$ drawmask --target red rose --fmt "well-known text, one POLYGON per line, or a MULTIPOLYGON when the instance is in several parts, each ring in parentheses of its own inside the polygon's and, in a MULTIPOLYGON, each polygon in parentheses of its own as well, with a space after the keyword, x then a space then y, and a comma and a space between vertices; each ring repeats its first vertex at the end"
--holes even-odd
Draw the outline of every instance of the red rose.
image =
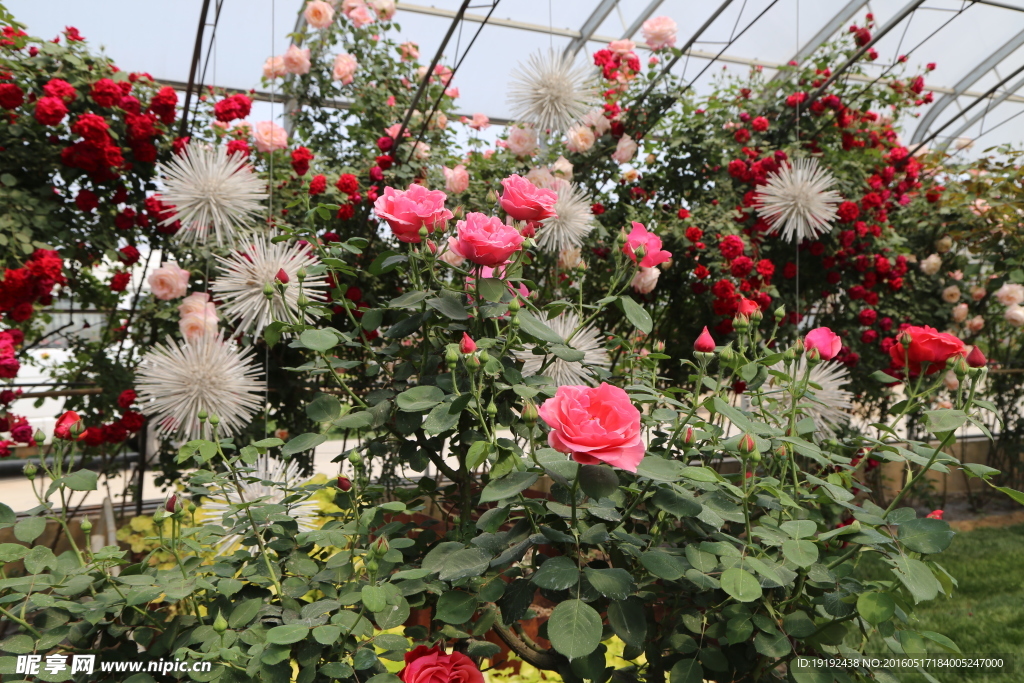
POLYGON ((119 422, 128 432, 134 433, 139 431, 145 423, 145 418, 142 414, 129 410, 123 414, 119 422))
POLYGON ((221 100, 214 105, 214 112, 217 120, 226 123, 235 120, 245 118, 251 112, 252 100, 248 97, 241 94, 236 94, 221 100))
POLYGON ((55 438, 69 440, 73 438, 71 431, 74 426, 81 423, 81 418, 75 411, 67 411, 59 418, 54 427, 53 433, 55 438))
POLYGON ((102 436, 104 441, 108 443, 115 444, 123 442, 128 436, 127 430, 120 422, 116 422, 102 426, 102 436))
POLYGON ((90 96, 99 106, 107 108, 112 108, 116 106, 124 94, 119 86, 113 80, 104 77, 92 85, 90 96))
POLYGON ((358 191, 359 187, 358 180, 354 175, 345 173, 341 175, 335 185, 338 190, 346 194, 352 194, 358 191))
POLYGON ((304 175, 308 172, 311 160, 313 160, 315 155, 307 148, 300 146, 291 152, 291 165, 295 173, 300 176, 304 175))
POLYGON ((128 410, 132 404, 137 400, 137 394, 133 389, 129 389, 122 392, 117 399, 118 406, 125 410, 128 410))
POLYGON ((896 338, 899 342, 889 349, 894 368, 902 368, 908 365, 911 376, 920 374, 922 370, 927 374, 933 374, 944 368, 948 360, 955 356, 966 354, 965 345, 960 339, 951 334, 940 332, 929 326, 909 326, 896 338))
POLYGON ((858 315, 858 319, 861 325, 868 326, 873 325, 877 318, 877 311, 870 309, 863 309, 858 315))
POLYGON ((165 125, 168 125, 174 121, 175 115, 175 110, 178 99, 176 91, 172 87, 168 86, 163 88, 154 96, 150 102, 149 110, 156 114, 165 125))
POLYGON ((9 83, 0 84, 0 107, 10 110, 16 109, 24 103, 24 93, 17 85, 9 83))
POLYGON ((325 175, 317 175, 311 180, 308 191, 311 196, 321 195, 325 192, 327 183, 325 175))
POLYGON ((119 254, 119 259, 127 265, 132 265, 138 262, 141 255, 137 248, 131 245, 128 245, 118 250, 119 254))
POLYGON ((110 290, 116 292, 120 292, 125 290, 130 280, 131 276, 130 272, 116 272, 112 278, 110 284, 110 290))
MULTIPOLYGON (((354 208, 352 204, 343 204, 339 206, 339 208, 336 217, 340 220, 347 220, 353 217, 355 212, 354 208)), ((333 240, 336 241, 341 241, 339 240, 333 240)))
POLYGON ((594 203, 591 207, 591 211, 593 215, 600 215, 605 212, 605 208, 602 204, 598 203, 594 203))
POLYGON ((84 113, 77 118, 71 126, 71 131, 75 134, 94 144, 104 144, 108 142, 109 138, 108 132, 109 126, 106 120, 101 116, 90 113, 84 113))
POLYGON ((393 147, 394 141, 391 137, 383 136, 378 139, 377 144, 378 149, 383 152, 387 152, 393 147))
POLYGON ((849 201, 845 201, 837 208, 837 217, 842 222, 852 222, 860 215, 860 209, 856 203, 849 201))
POLYGON ((483 676, 471 658, 457 651, 446 655, 436 646, 430 649, 422 645, 405 654, 405 667, 397 674, 404 683, 484 683, 483 676))
POLYGON ((86 213, 90 212, 97 208, 99 203, 98 196, 90 190, 86 189, 82 189, 76 194, 75 201, 77 207, 82 211, 86 213))
POLYGON ((733 276, 739 278, 744 278, 752 272, 754 265, 753 260, 746 256, 739 256, 730 263, 730 271, 733 276))
POLYGON ((102 445, 104 441, 104 438, 102 429, 98 427, 89 427, 80 435, 79 440, 83 441, 86 445, 94 447, 102 445))
POLYGON ((45 96, 54 97, 59 98, 68 104, 77 98, 77 92, 71 84, 61 79, 51 79, 51 80, 43 86, 43 91, 45 96))
POLYGON ((734 133, 734 138, 737 143, 743 144, 749 141, 751 137, 750 131, 744 128, 739 128, 734 133))
POLYGON ((392 166, 394 161, 392 157, 388 155, 380 155, 375 158, 376 165, 383 170, 388 170, 392 166))
POLYGON ((751 121, 751 126, 754 130, 758 132, 762 132, 766 131, 769 127, 769 123, 768 119, 762 116, 758 116, 751 121))
POLYGON ((251 153, 251 149, 246 140, 235 139, 228 142, 226 148, 228 155, 237 154, 247 158, 251 153))
POLYGON ((67 113, 67 108, 62 100, 54 97, 43 97, 37 101, 34 115, 36 120, 40 123, 47 126, 54 126, 58 124, 63 120, 67 113))
POLYGON ((728 235, 720 241, 719 248, 723 257, 727 260, 731 261, 742 254, 745 248, 742 238, 736 235, 728 235))

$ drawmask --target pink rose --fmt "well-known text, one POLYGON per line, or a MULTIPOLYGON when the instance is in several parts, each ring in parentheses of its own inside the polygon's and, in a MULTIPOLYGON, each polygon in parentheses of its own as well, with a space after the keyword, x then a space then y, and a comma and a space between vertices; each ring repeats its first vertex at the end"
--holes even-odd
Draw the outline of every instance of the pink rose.
POLYGON ((654 290, 660 276, 660 269, 655 267, 651 268, 641 267, 634 276, 631 285, 635 292, 645 295, 648 294, 654 290))
POLYGON ((287 73, 295 75, 302 75, 308 73, 311 67, 309 48, 301 48, 292 44, 282 57, 284 66, 287 73))
POLYGON ((286 130, 271 121, 260 121, 255 124, 254 139, 257 150, 264 153, 286 148, 288 143, 286 130))
POLYGON ((842 343, 841 338, 830 329, 826 327, 819 327, 808 332, 804 339, 804 345, 806 350, 817 349, 820 359, 825 360, 830 360, 838 354, 842 347, 842 343))
POLYGON ((533 156, 536 152, 538 148, 537 134, 534 130, 517 127, 511 127, 508 134, 507 141, 507 148, 515 155, 519 157, 533 156))
POLYGON ((645 42, 651 50, 658 50, 667 47, 674 47, 676 42, 677 23, 668 16, 659 16, 647 20, 642 25, 642 32, 645 42))
POLYGON ((551 429, 548 436, 548 444, 556 450, 569 454, 577 462, 583 464, 605 463, 634 473, 645 454, 645 446, 641 436, 641 413, 631 402, 624 389, 605 383, 596 388, 570 385, 558 387, 555 396, 542 404, 539 409, 539 415, 551 429))
POLYGON ((507 263, 511 255, 520 249, 524 238, 516 229, 505 224, 498 218, 479 213, 472 212, 467 214, 465 220, 457 222, 457 236, 449 239, 449 247, 459 255, 480 266, 495 266, 507 263))
POLYGON ((627 238, 626 243, 623 247, 623 252, 636 263, 637 259, 636 250, 643 246, 644 254, 639 264, 642 268, 651 268, 667 261, 672 257, 671 253, 662 249, 662 239, 647 229, 642 223, 632 222, 632 229, 627 238))
POLYGON ((307 5, 303 14, 307 24, 316 29, 320 30, 328 28, 333 23, 334 15, 334 9, 332 5, 322 0, 311 0, 307 5))
POLYGON ((581 125, 577 125, 570 128, 567 133, 567 139, 566 146, 571 152, 578 153, 582 153, 588 151, 593 145, 596 139, 594 133, 589 127, 581 125))
POLYGON ((968 303, 961 302, 954 306, 952 310, 952 318, 954 322, 961 323, 966 320, 968 313, 968 303))
POLYGON ((284 63, 284 58, 281 56, 268 57, 263 66, 263 77, 267 79, 273 79, 285 76, 288 73, 284 63))
POLYGON ((984 318, 980 315, 976 315, 976 316, 967 321, 966 325, 969 330, 974 333, 978 333, 983 329, 984 325, 984 318))
POLYGON ((453 169, 445 168, 441 168, 445 178, 445 189, 449 192, 455 194, 459 194, 466 191, 469 185, 469 176, 464 164, 457 164, 453 169))
POLYGON ((629 135, 624 134, 619 140, 615 151, 612 155, 612 159, 620 164, 627 163, 634 158, 638 150, 638 146, 629 135))
POLYGON ((384 192, 374 203, 376 214, 387 222, 398 239, 403 242, 412 243, 421 243, 419 231, 422 226, 431 232, 452 218, 453 214, 444 205, 447 195, 440 190, 432 191, 413 183, 407 191, 396 190, 391 187, 385 187, 384 192))
POLYGON ((484 130, 490 126, 489 117, 481 113, 474 113, 471 119, 467 117, 463 117, 459 120, 475 130, 484 130))
POLYGON ((539 221, 555 215, 553 207, 558 198, 557 193, 552 190, 538 187, 533 183, 518 175, 514 174, 502 180, 503 190, 500 201, 500 205, 512 219, 522 221, 539 221))
POLYGON ((218 331, 218 321, 216 317, 201 313, 182 316, 179 321, 179 329, 183 337, 187 341, 193 341, 205 336, 209 336, 216 335, 218 331))
POLYGON ((339 81, 345 85, 351 84, 355 73, 359 66, 358 62, 353 55, 346 53, 340 53, 335 57, 332 76, 333 80, 339 81))
POLYGON ((420 58, 420 54, 418 48, 418 44, 414 42, 408 41, 398 46, 402 61, 414 61, 420 58))
POLYGON ((346 16, 356 28, 361 28, 373 23, 375 20, 369 9, 364 4, 356 7, 350 12, 346 13, 346 16))
POLYGON ((609 50, 620 55, 627 55, 635 49, 636 45, 633 41, 626 39, 612 40, 608 46, 609 50))
POLYGON ((396 4, 394 0, 368 0, 367 4, 373 9, 379 19, 385 21, 391 20, 396 12, 396 4))
POLYGON ((405 666, 397 675, 403 683, 484 683, 484 678, 473 660, 460 652, 445 653, 440 651, 439 647, 427 648, 423 644, 404 654, 405 666))
POLYGON ((191 315, 208 316, 217 319, 216 307, 208 293, 202 292, 196 292, 184 298, 178 306, 179 316, 184 317, 191 315))
POLYGON ((182 269, 176 263, 170 262, 163 264, 150 275, 148 279, 151 291, 156 298, 162 300, 170 300, 184 296, 187 291, 190 274, 188 270, 182 269))
POLYGON ((416 141, 413 146, 413 158, 420 160, 425 160, 429 157, 431 149, 430 145, 422 141, 416 141))

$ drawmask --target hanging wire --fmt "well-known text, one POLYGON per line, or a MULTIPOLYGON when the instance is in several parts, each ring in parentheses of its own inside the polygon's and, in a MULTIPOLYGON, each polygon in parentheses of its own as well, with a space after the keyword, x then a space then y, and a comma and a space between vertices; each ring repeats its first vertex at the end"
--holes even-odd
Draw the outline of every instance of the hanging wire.
MULTIPOLYGON (((269 416, 270 406, 269 399, 270 369, 269 344, 265 344, 265 372, 266 380, 264 390, 265 413, 264 418, 265 438, 269 436, 269 416)), ((272 225, 274 220, 274 205, 273 201, 275 185, 274 170, 274 155, 272 151, 269 158, 268 216, 267 220, 268 228, 272 225)), ((271 10, 270 55, 272 60, 274 55, 276 31, 276 11, 275 0, 271 0, 271 10)), ((271 80, 270 107, 270 120, 273 125, 274 119, 274 109, 276 101, 277 78, 271 80)))
MULTIPOLYGON (((794 283, 795 297, 794 324, 795 330, 799 330, 801 305, 800 298, 800 239, 794 239, 795 259, 794 263, 795 267, 794 283)), ((795 28, 796 55, 800 50, 800 0, 795 0, 796 11, 795 28)), ((795 132, 797 147, 800 148, 800 126, 801 116, 800 107, 801 103, 797 97, 796 108, 795 132)), ((801 70, 799 62, 794 69, 794 78, 798 87, 801 70)))

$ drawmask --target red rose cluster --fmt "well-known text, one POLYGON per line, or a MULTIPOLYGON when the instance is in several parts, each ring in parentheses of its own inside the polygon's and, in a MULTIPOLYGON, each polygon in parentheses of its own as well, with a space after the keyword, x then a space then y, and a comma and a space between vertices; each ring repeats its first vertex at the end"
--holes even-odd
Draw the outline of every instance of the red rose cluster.
MULTIPOLYGON (((117 403, 122 410, 122 414, 118 419, 102 425, 85 428, 81 433, 78 439, 88 446, 97 447, 105 444, 117 444, 126 440, 130 435, 138 432, 145 423, 146 419, 142 414, 131 409, 137 398, 136 392, 130 389, 122 392, 117 399, 117 403)), ((64 420, 69 414, 74 416, 74 419, 68 418, 68 427, 79 419, 76 413, 67 413, 60 420, 64 420)), ((61 436, 55 427, 55 436, 66 439, 71 438, 69 430, 66 436, 61 436)))
POLYGON ((248 97, 241 94, 236 94, 218 101, 214 106, 214 114, 217 120, 224 123, 228 123, 235 120, 244 119, 251 112, 252 100, 248 97))
POLYGON ((49 304, 52 300, 52 291, 54 286, 66 283, 63 273, 63 259, 53 250, 37 249, 21 268, 5 270, 4 278, 0 283, 0 312, 13 322, 24 322, 32 316, 35 303, 49 304))
MULTIPOLYGON (((26 418, 14 415, 9 409, 10 404, 22 394, 20 389, 14 390, 6 389, 0 392, 0 433, 9 432, 12 439, 0 439, 0 458, 9 457, 12 453, 11 448, 18 442, 27 444, 32 442, 33 432, 26 418)), ((0 378, 9 379, 16 377, 20 368, 20 364, 16 356, 16 347, 22 343, 24 336, 21 330, 16 329, 0 330, 0 378)))
POLYGON ((607 80, 614 81, 632 79, 641 69, 639 58, 633 51, 624 52, 607 49, 603 49, 594 53, 593 58, 595 65, 601 68, 603 77, 607 80))

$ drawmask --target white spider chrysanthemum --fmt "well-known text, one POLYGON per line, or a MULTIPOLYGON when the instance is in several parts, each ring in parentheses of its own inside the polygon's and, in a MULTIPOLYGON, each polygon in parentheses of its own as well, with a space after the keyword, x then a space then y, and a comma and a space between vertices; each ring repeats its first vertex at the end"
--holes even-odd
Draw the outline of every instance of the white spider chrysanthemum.
POLYGON ((594 67, 584 62, 577 62, 575 56, 552 50, 541 50, 533 54, 512 72, 508 101, 516 121, 533 124, 542 131, 546 129, 561 131, 567 130, 597 104, 596 73, 594 67))
MULTIPOLYGON (((282 504, 286 497, 294 494, 307 478, 300 475, 298 462, 290 460, 286 463, 263 454, 257 461, 254 471, 240 474, 239 486, 227 485, 217 491, 203 504, 206 520, 211 523, 220 523, 224 514, 230 511, 231 506, 246 502, 260 501, 259 505, 282 504), (275 487, 264 482, 275 482, 275 487), (259 479, 259 481, 246 481, 246 479, 259 479)), ((306 495, 301 501, 287 504, 287 514, 296 521, 299 532, 310 531, 318 528, 319 505, 306 495)), ((233 552, 242 537, 234 534, 225 537, 218 545, 217 552, 223 554, 233 552)), ((259 546, 250 546, 250 552, 256 553, 259 546)))
POLYGON ((552 186, 559 196, 553 206, 555 216, 540 220, 543 226, 537 233, 537 244, 543 249, 556 252, 569 248, 581 246, 584 239, 594 227, 591 200, 584 189, 575 183, 559 180, 552 186))
MULTIPOLYGON (((570 339, 569 337, 579 324, 578 315, 572 311, 566 311, 547 321, 547 325, 572 348, 584 353, 584 358, 580 361, 568 361, 555 357, 549 365, 543 370, 543 374, 552 378, 556 386, 593 384, 593 379, 587 368, 594 367, 609 368, 611 363, 609 354, 601 344, 601 335, 591 326, 585 326, 570 339)), ((527 376, 541 374, 541 369, 548 356, 535 355, 532 353, 533 345, 527 344, 525 350, 514 354, 517 358, 524 361, 522 375, 527 376)))
POLYGON ((260 377, 262 370, 252 359, 253 348, 243 350, 215 335, 202 335, 188 342, 178 342, 168 336, 166 344, 157 343, 142 358, 136 372, 136 387, 142 412, 153 418, 161 433, 182 435, 188 438, 198 438, 200 434, 199 412, 203 411, 220 419, 218 434, 231 435, 249 424, 251 416, 262 407, 265 382, 260 377))
MULTIPOLYGON (((830 436, 834 436, 834 430, 849 422, 853 403, 854 394, 843 387, 850 383, 850 375, 848 369, 839 362, 820 362, 811 369, 808 379, 810 384, 804 396, 800 399, 801 411, 805 416, 813 419, 819 430, 830 436)), ((791 396, 785 388, 777 397, 780 406, 779 415, 787 415, 791 406, 791 396)), ((806 358, 800 358, 792 373, 797 380, 802 380, 806 371, 806 358)), ((779 364, 774 369, 783 370, 783 366, 779 364)))
MULTIPOLYGON (((298 272, 302 267, 308 271, 319 262, 309 247, 296 243, 273 243, 271 237, 259 236, 251 244, 239 251, 234 251, 225 256, 217 256, 222 272, 210 285, 216 298, 222 302, 219 311, 229 320, 236 324, 239 331, 258 336, 267 325, 276 320, 284 322, 298 322, 300 315, 298 303, 300 288, 298 272), (284 271, 287 281, 283 294, 276 283, 280 271, 284 271), (268 298, 263 290, 268 284, 274 287, 274 297, 268 298)), ((310 301, 325 301, 326 278, 322 274, 314 275, 307 274, 301 285, 303 293, 310 301)), ((307 312, 306 321, 312 322, 312 318, 307 312)))
POLYGON ((817 158, 799 158, 792 162, 784 162, 779 170, 768 175, 766 184, 756 186, 755 205, 758 213, 772 228, 771 232, 776 233, 781 230, 784 239, 798 242, 807 239, 812 239, 831 230, 831 222, 836 218, 836 207, 843 200, 839 192, 829 189, 837 182, 830 172, 819 167, 817 158))
POLYGON ((232 245, 236 238, 236 232, 246 231, 249 221, 265 212, 261 201, 266 198, 266 184, 242 155, 229 154, 224 146, 215 147, 198 143, 189 143, 182 152, 160 168, 163 186, 161 201, 174 207, 172 214, 161 223, 170 224, 180 219, 182 227, 175 236, 178 240, 194 244, 206 244, 211 230, 217 246, 232 245))

